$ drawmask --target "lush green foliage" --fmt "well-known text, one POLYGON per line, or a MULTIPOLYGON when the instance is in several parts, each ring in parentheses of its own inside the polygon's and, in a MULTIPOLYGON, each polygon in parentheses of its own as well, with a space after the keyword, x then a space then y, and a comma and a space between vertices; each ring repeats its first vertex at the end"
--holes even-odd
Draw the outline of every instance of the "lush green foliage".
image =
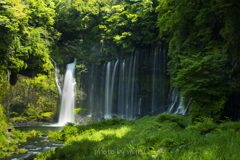
POLYGON ((57 45, 53 50, 52 55, 60 64, 64 64, 63 58, 68 62, 76 56, 80 62, 93 62, 98 63, 121 56, 123 54, 131 53, 136 46, 153 46, 165 42, 169 47, 168 54, 170 58, 168 66, 171 77, 172 84, 176 89, 180 90, 186 105, 191 98, 192 104, 190 110, 192 116, 192 120, 202 116, 209 116, 215 119, 220 119, 224 114, 224 109, 232 106, 225 106, 231 95, 239 93, 240 86, 238 82, 240 80, 239 59, 239 41, 240 33, 238 29, 240 27, 239 18, 239 2, 226 0, 222 1, 217 0, 203 1, 182 1, 172 0, 168 1, 158 0, 152 0, 108 1, 92 0, 86 1, 80 0, 76 0, 69 2, 56 0, 56 20, 55 27, 62 35, 57 45))
POLYGON ((56 20, 55 27, 62 35, 58 44, 52 53, 52 55, 59 64, 64 64, 63 59, 66 59, 65 63, 76 57, 81 62, 99 62, 102 60, 107 60, 112 59, 127 53, 131 53, 134 47, 138 45, 145 46, 159 44, 157 33, 158 35, 158 29, 156 23, 157 19, 157 15, 155 11, 157 4, 157 0, 145 1, 141 1, 137 0, 133 1, 119 1, 97 0, 90 0, 86 1, 82 0, 66 1, 56 1, 56 20))
POLYGON ((58 34, 53 27, 54 21, 55 12, 54 7, 54 3, 50 1, 37 1, 29 0, 25 1, 15 0, 7 0, 0 3, 1 7, 0 12, 1 19, 0 24, 0 37, 2 37, 0 41, 1 45, 0 49, 1 55, 0 62, 1 66, 1 70, 10 71, 13 82, 16 74, 20 72, 33 77, 37 73, 46 73, 53 67, 49 58, 49 52, 50 46, 54 39, 58 34))
MULTIPOLYGON (((31 104, 26 104, 25 101, 26 96, 22 96, 22 94, 26 95, 26 92, 28 95, 32 94, 24 82, 32 84, 32 88, 34 87, 39 88, 38 91, 43 92, 49 89, 52 91, 54 90, 54 84, 48 81, 46 75, 50 76, 50 70, 53 69, 49 54, 52 42, 60 35, 53 27, 55 14, 55 7, 53 2, 49 0, 45 1, 25 0, 27 1, 15 0, 6 0, 0 2, 0 34, 1 40, 0 53, 0 75, 1 89, 0 98, 5 97, 1 103, 5 107, 9 119, 9 111, 12 106, 16 105, 23 105, 28 106, 29 110, 27 113, 31 114, 35 114, 33 107, 37 102, 37 106, 42 106, 42 102, 47 107, 44 97, 37 98, 35 102, 31 104), (18 85, 14 87, 9 87, 8 80, 12 84, 17 84, 18 73, 24 74, 31 77, 36 76, 35 80, 25 80, 18 82, 18 85), (7 73, 11 75, 7 78, 7 73), (40 73, 45 75, 36 75, 40 73), (41 85, 36 87, 36 84, 41 85), (45 83, 41 82, 45 81, 45 83), (49 86, 42 86, 47 85, 49 86)), ((43 117, 49 117, 49 114, 44 114, 43 117)), ((3 114, 2 108, 0 114, 3 114)), ((20 113, 13 112, 17 114, 22 114, 20 113)), ((49 110, 53 111, 55 110, 51 109, 49 110)), ((31 117, 33 115, 27 115, 31 117)), ((19 119, 25 119, 24 117, 19 119)))
POLYGON ((8 117, 13 124, 18 125, 25 124, 29 121, 53 121, 53 117, 56 112, 57 101, 58 94, 53 77, 48 77, 45 75, 40 75, 40 73, 37 77, 30 79, 26 77, 19 75, 17 83, 13 86, 9 85, 8 82, 3 83, 5 84, 3 88, 4 90, 9 91, 5 95, 2 103, 5 108, 8 117))
POLYGON ((191 97, 193 103, 190 110, 193 119, 200 116, 210 116, 219 120, 229 96, 235 92, 239 92, 239 83, 238 83, 240 76, 239 67, 239 37, 240 33, 238 28, 240 27, 239 18, 239 2, 235 1, 221 1, 217 0, 203 1, 178 1, 176 0, 164 1, 159 0, 159 5, 157 9, 158 13, 158 25, 160 29, 159 36, 164 39, 169 43, 169 55, 171 59, 168 66, 172 77, 173 86, 180 89, 186 104, 191 97))
MULTIPOLYGON (((169 47, 169 53, 170 61, 168 66, 171 76, 172 84, 175 88, 180 90, 186 105, 191 98, 192 104, 190 110, 193 120, 201 116, 209 116, 215 119, 220 119, 226 107, 226 103, 231 95, 239 92, 240 86, 238 82, 240 80, 239 59, 239 41, 240 33, 238 29, 240 26, 238 12, 239 14, 239 2, 223 0, 223 1, 216 0, 204 1, 182 1, 172 0, 168 1, 158 0, 146 0, 142 1, 138 0, 121 1, 95 0, 75 0, 71 1, 61 0, 46 0, 42 1, 36 0, 8 0, 0 2, 0 14, 1 18, 0 25, 0 36, 3 37, 0 41, 1 45, 0 50, 1 54, 0 63, 0 78, 6 77, 6 72, 9 71, 11 76, 10 80, 11 84, 17 84, 17 74, 20 73, 33 77, 40 73, 48 75, 53 67, 51 63, 49 53, 59 64, 64 65, 69 62, 74 58, 78 58, 78 63, 94 62, 98 63, 124 55, 123 54, 131 54, 135 46, 153 46, 162 43, 166 41, 169 47)), ((81 77, 82 67, 77 67, 77 78, 79 83, 81 77)), ((44 112, 43 117, 47 117, 51 116, 51 112, 44 112)))
MULTIPOLYGON (((47 80, 50 76, 50 72, 53 67, 49 55, 52 43, 58 38, 59 34, 54 28, 55 6, 52 0, 41 1, 29 0, 5 0, 0 2, 0 44, 1 42, 0 51, 0 101, 6 111, 4 112, 1 105, 0 113, 4 121, 9 120, 10 112, 10 108, 17 104, 20 107, 25 104, 30 110, 26 113, 35 114, 33 110, 33 105, 39 106, 43 104, 47 106, 44 97, 37 96, 36 102, 32 104, 26 104, 25 98, 22 94, 26 95, 26 93, 31 94, 28 88, 22 80, 18 84, 16 87, 10 87, 9 82, 13 85, 17 84, 18 74, 20 73, 32 77, 36 76, 34 80, 25 80, 37 88, 41 92, 45 92, 50 89, 52 92, 55 85, 47 80), (40 83, 40 81, 44 81, 47 83, 40 83), (42 85, 36 87, 37 83, 42 85), (7 113, 7 118, 5 115, 7 113), (41 75, 37 74, 41 73, 41 75), (41 86, 46 85, 48 86, 41 86)), ((44 113, 42 117, 50 117, 49 114, 44 113)), ((19 119, 28 120, 28 118, 22 117, 19 119)), ((49 109, 54 112, 53 106, 49 109)), ((33 115, 27 115, 31 117, 33 115)), ((15 113, 18 114, 22 113, 15 113)))
MULTIPOLYGON (((239 141, 238 126, 229 122, 217 125, 214 121, 223 117, 225 108, 230 96, 234 94, 239 94, 240 68, 239 63, 240 43, 240 2, 235 0, 211 0, 207 1, 181 0, 128 0, 124 1, 94 0, 5 0, 0 2, 0 110, 1 144, 4 149, 0 150, 1 157, 11 154, 8 152, 16 150, 14 142, 7 142, 9 136, 6 132, 7 120, 11 114, 13 121, 44 120, 51 120, 55 111, 57 94, 51 73, 53 66, 50 60, 50 54, 59 64, 63 65, 69 62, 74 58, 78 58, 78 63, 94 62, 98 63, 130 53, 136 46, 153 46, 165 41, 169 47, 168 54, 170 58, 168 66, 173 86, 180 90, 186 105, 191 100, 190 114, 195 124, 184 130, 187 124, 185 118, 166 115, 162 115, 156 118, 145 117, 135 123, 117 119, 103 121, 99 123, 85 126, 67 126, 59 134, 51 133, 60 140, 67 140, 67 145, 58 151, 49 151, 53 156, 66 158, 76 151, 84 153, 73 156, 84 158, 89 155, 101 159, 117 159, 117 155, 105 154, 106 149, 117 152, 118 147, 124 153, 123 158, 130 159, 134 157, 145 159, 155 158, 162 159, 175 159, 179 157, 185 159, 235 159, 238 147, 234 147, 239 141), (19 77, 19 73, 33 78, 19 77), (15 86, 10 88, 9 82, 15 86), (140 140, 135 136, 140 135, 140 140), (117 145, 117 140, 122 142, 117 145)), ((77 65, 78 81, 84 65, 77 65)), ((16 137, 21 133, 15 132, 16 137)))
POLYGON ((104 120, 90 125, 65 126, 61 132, 56 133, 51 133, 51 136, 55 134, 55 138, 61 137, 64 135, 65 144, 63 147, 51 150, 45 153, 37 155, 37 159, 66 159, 70 158, 75 159, 167 159, 171 160, 180 159, 184 160, 187 159, 235 159, 237 160, 239 155, 239 144, 240 136, 239 132, 240 127, 239 122, 235 122, 227 121, 217 125, 211 118, 204 118, 193 124, 189 125, 190 121, 189 118, 178 115, 162 114, 156 117, 151 117, 147 116, 141 119, 133 121, 129 121, 121 119, 104 120))
POLYGON ((12 124, 10 124, 3 126, 1 121, 0 126, 0 159, 10 157, 11 155, 11 153, 18 154, 24 154, 28 152, 28 149, 18 148, 18 144, 26 142, 28 137, 39 136, 41 135, 41 133, 37 131, 33 130, 27 133, 28 132, 20 132, 20 131, 13 128, 12 124), (11 132, 8 132, 8 128, 11 128, 11 132))

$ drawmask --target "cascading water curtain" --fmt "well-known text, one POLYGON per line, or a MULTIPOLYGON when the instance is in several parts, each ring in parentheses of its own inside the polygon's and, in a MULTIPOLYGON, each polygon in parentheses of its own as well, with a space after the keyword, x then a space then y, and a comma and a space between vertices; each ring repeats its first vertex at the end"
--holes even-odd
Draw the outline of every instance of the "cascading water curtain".
POLYGON ((156 115, 160 113, 172 113, 181 114, 183 113, 182 106, 180 102, 180 98, 176 91, 174 92, 169 83, 169 78, 166 74, 167 67, 166 50, 162 46, 150 49, 136 49, 132 54, 119 59, 107 62, 102 65, 91 64, 89 67, 89 73, 85 77, 88 85, 85 89, 88 94, 89 115, 107 118, 117 117, 129 119, 133 119, 147 115, 156 115))

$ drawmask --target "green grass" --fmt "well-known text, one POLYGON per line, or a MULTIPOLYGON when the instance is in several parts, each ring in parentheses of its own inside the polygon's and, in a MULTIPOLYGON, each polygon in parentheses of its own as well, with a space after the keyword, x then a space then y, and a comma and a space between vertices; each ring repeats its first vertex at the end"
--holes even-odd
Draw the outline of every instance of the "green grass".
POLYGON ((194 124, 189 125, 191 120, 183 116, 177 115, 162 114, 156 117, 152 117, 146 116, 140 119, 134 121, 130 121, 122 119, 118 119, 104 120, 97 123, 86 125, 79 125, 75 126, 71 124, 64 127, 62 131, 57 133, 52 132, 49 136, 50 137, 65 141, 64 147, 53 149, 47 152, 37 155, 36 159, 71 159, 75 160, 86 159, 93 160, 101 159, 105 160, 140 159, 187 160, 223 160, 240 159, 240 135, 239 131, 240 127, 240 122, 224 122, 220 124, 216 124, 210 118, 205 118, 194 124))

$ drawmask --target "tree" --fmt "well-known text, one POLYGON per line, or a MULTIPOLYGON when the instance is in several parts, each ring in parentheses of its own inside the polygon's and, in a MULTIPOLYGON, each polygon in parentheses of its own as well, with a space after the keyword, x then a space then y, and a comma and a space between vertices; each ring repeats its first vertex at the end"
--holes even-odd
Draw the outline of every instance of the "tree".
POLYGON ((233 2, 213 0, 209 1, 180 1, 173 0, 169 1, 160 1, 158 8, 158 23, 160 31, 160 38, 165 39, 169 44, 169 55, 171 59, 168 65, 171 76, 173 86, 180 90, 186 102, 192 97, 194 102, 190 109, 193 119, 199 116, 211 116, 218 120, 221 116, 229 95, 239 90, 239 85, 236 85, 236 79, 239 79, 239 71, 233 67, 239 65, 236 63, 232 62, 232 57, 237 58, 235 62, 239 62, 237 52, 239 53, 239 48, 234 45, 229 38, 230 37, 235 39, 237 43, 239 43, 238 38, 239 31, 234 29, 239 27, 239 23, 235 22, 239 10, 240 9, 234 6, 234 0, 233 2), (236 35, 227 36, 223 34, 231 30, 236 31, 236 35), (231 13, 232 17, 226 17, 231 13), (227 27, 231 25, 230 29, 227 27))
MULTIPOLYGON (((51 49, 52 43, 58 38, 59 34, 53 27, 55 14, 54 5, 53 1, 49 0, 42 1, 38 0, 7 0, 3 1, 0 1, 0 44, 0 80, 1 84, 0 99, 2 105, 2 97, 7 96, 9 90, 7 89, 9 85, 8 86, 9 79, 8 75, 10 75, 10 83, 14 86, 17 82, 18 74, 20 73, 28 76, 35 77, 33 76, 40 77, 43 75, 37 75, 40 73, 50 76, 50 71, 53 67, 52 63, 51 63, 49 54, 51 49)), ((0 115, 5 114, 3 110, 0 105, 0 115)), ((6 108, 10 106, 4 107, 6 108)))

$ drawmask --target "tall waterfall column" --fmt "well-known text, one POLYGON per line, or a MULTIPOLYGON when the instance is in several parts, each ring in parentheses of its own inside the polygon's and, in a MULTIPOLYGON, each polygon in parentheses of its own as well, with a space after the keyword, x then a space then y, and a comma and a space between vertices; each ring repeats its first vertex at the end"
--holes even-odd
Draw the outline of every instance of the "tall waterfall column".
POLYGON ((75 89, 76 83, 74 75, 75 73, 76 58, 73 63, 68 64, 67 67, 65 75, 64 83, 62 93, 61 106, 60 110, 60 114, 59 118, 58 125, 64 125, 68 122, 70 122, 74 123, 74 117, 75 99, 75 94, 76 96, 75 89))
POLYGON ((110 74, 111 66, 111 62, 108 62, 107 64, 106 75, 105 90, 105 113, 104 117, 105 119, 109 119, 112 118, 111 113, 110 98, 111 94, 110 96, 110 74))

